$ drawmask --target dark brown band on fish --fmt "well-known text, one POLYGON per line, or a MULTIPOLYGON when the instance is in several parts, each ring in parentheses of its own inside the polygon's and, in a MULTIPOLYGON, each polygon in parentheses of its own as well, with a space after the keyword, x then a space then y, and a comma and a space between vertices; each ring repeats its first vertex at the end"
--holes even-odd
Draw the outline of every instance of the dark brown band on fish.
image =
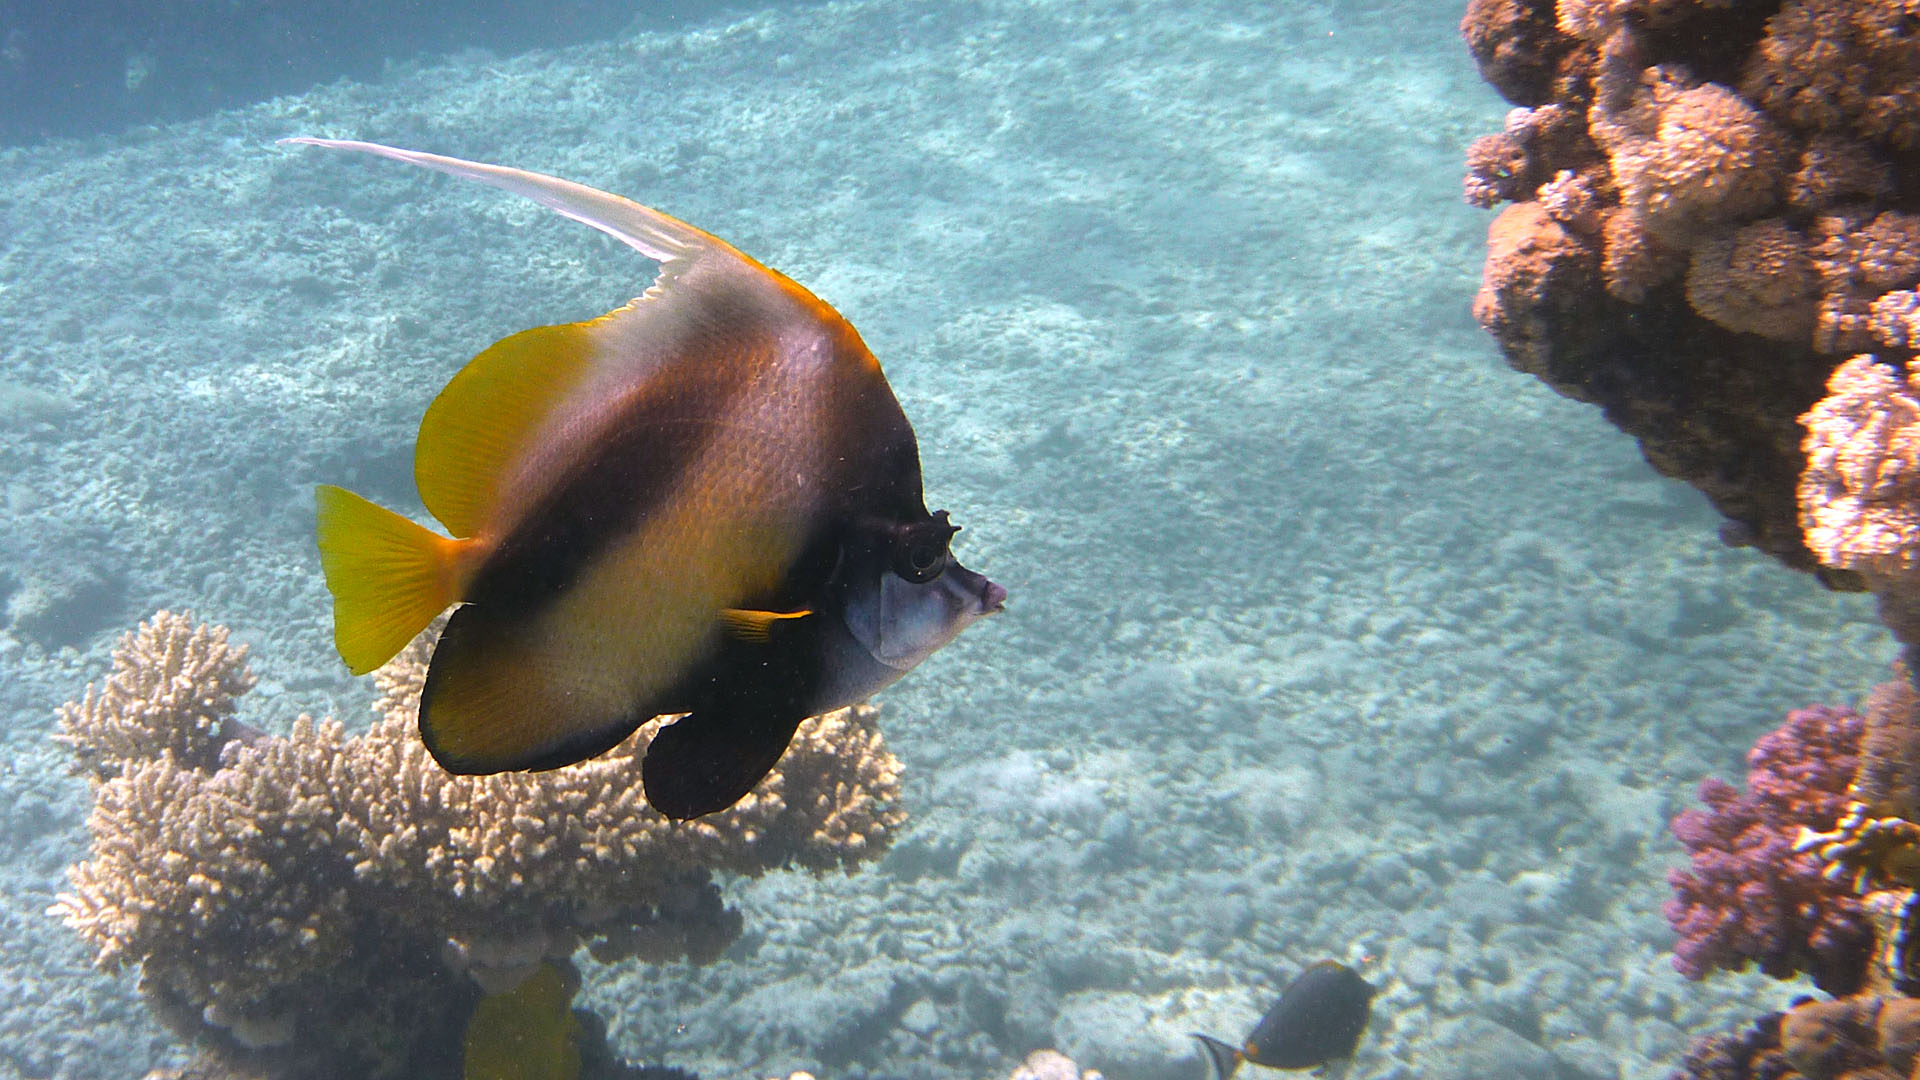
POLYGON ((612 430, 530 509, 477 571, 466 600, 485 607, 501 622, 534 617, 565 594, 585 568, 604 551, 628 535, 678 492, 689 462, 697 459, 724 429, 714 418, 727 416, 734 400, 750 389, 729 367, 694 359, 674 378, 653 380, 623 408, 612 430))

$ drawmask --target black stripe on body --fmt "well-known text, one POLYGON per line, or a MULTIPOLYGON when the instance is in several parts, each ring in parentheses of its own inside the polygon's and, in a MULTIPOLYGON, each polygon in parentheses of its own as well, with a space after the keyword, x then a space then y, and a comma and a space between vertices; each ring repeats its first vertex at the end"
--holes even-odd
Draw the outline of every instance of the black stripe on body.
POLYGON ((738 354, 724 360, 698 352, 650 380, 620 414, 600 443, 570 465, 566 475, 544 492, 477 571, 466 601, 485 607, 496 621, 532 618, 566 592, 596 557, 630 533, 675 494, 689 463, 696 460, 723 431, 723 420, 749 382, 740 371, 762 363, 758 358, 738 354))

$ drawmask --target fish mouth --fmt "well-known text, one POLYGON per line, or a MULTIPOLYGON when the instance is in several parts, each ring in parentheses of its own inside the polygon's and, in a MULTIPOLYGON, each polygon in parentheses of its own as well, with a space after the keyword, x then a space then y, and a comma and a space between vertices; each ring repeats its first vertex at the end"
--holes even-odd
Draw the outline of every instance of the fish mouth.
POLYGON ((983 615, 990 615, 1003 611, 1008 594, 1007 590, 990 580, 985 580, 980 598, 983 615))

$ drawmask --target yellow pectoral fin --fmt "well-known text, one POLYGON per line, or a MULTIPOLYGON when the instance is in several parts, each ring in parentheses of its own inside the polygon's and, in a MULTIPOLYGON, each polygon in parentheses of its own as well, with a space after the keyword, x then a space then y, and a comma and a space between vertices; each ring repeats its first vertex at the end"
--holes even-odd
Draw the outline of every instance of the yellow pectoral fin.
POLYGON ((436 616, 459 599, 462 541, 451 540, 347 490, 329 485, 316 487, 317 541, 326 582, 334 599, 335 641, 340 655, 354 674, 365 674, 386 663, 436 616))
POLYGON ((775 624, 783 621, 801 619, 812 614, 811 608, 792 612, 777 612, 761 610, 722 608, 719 612, 719 619, 728 632, 738 638, 755 643, 766 643, 775 624))

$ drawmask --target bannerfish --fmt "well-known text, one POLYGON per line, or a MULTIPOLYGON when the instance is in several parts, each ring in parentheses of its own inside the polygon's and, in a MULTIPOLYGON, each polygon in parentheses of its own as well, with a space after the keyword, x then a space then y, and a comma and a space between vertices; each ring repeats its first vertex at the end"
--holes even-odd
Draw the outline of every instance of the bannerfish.
POLYGON ((457 603, 433 652, 419 707, 419 733, 441 767, 461 775, 558 768, 601 754, 655 715, 686 714, 656 734, 641 765, 645 797, 663 815, 685 820, 731 807, 773 768, 803 718, 863 700, 896 680, 979 618, 1002 609, 1006 591, 953 558, 948 513, 926 511, 916 437, 875 358, 846 319, 801 286, 704 231, 623 198, 551 176, 363 142, 299 138, 284 141, 373 154, 502 188, 615 237, 660 264, 650 287, 626 305, 588 322, 533 328, 495 342, 457 373, 425 411, 414 451, 420 500, 450 538, 336 486, 316 490, 318 550, 334 606, 336 648, 351 671, 364 674, 386 662, 443 610, 457 603))
POLYGON ((1371 1000, 1377 989, 1349 967, 1331 960, 1309 966, 1283 989, 1278 999, 1239 1048, 1209 1036, 1193 1033, 1205 1052, 1214 1080, 1228 1080, 1243 1061, 1274 1069, 1308 1069, 1352 1057, 1368 1022, 1371 1000))
POLYGON ((472 1012, 464 1037, 463 1080, 578 1080, 583 1062, 579 1045, 582 1025, 570 1006, 579 984, 577 972, 563 971, 549 961, 541 963, 527 979, 513 989, 483 997, 472 1012))

